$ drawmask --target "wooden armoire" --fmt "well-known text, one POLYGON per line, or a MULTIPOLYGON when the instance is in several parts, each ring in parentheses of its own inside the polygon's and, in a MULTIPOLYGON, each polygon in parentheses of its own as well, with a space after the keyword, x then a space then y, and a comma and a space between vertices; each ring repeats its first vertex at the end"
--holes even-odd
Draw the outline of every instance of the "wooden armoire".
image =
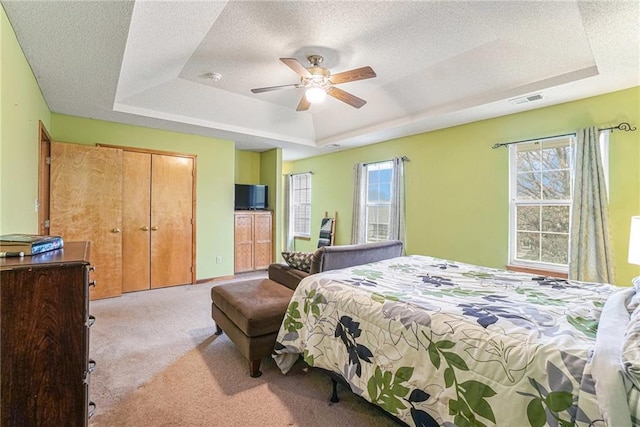
POLYGON ((51 142, 50 234, 61 235, 65 241, 86 240, 92 242, 91 262, 95 267, 94 277, 97 284, 91 299, 119 296, 124 292, 191 283, 195 282, 195 156, 110 146, 90 146, 75 144, 51 142))
POLYGON ((272 250, 272 211, 235 211, 234 220, 234 271, 237 273, 268 268, 269 264, 273 263, 272 250))

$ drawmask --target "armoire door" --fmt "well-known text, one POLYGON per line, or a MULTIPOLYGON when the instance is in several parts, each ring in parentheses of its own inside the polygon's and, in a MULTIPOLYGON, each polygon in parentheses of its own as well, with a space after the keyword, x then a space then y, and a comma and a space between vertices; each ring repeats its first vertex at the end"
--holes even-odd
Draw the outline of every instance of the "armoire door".
POLYGON ((266 269, 273 262, 272 257, 272 217, 271 212, 266 212, 262 213, 256 213, 254 217, 254 263, 253 268, 257 270, 260 269, 266 269))
POLYGON ((150 227, 151 187, 151 154, 124 150, 123 155, 123 213, 122 224, 123 234, 122 238, 123 292, 129 292, 150 289, 150 240, 151 236, 150 227))
POLYGON ((193 196, 194 162, 193 158, 158 154, 152 154, 151 159, 151 279, 151 288, 155 288, 192 283, 193 243, 193 196))
POLYGON ((91 293, 91 299, 110 297, 121 295, 122 289, 122 150, 65 143, 51 142, 50 231, 51 235, 61 235, 65 242, 78 241, 90 241, 90 262, 96 269, 92 275, 96 282, 96 288, 91 293))
POLYGON ((254 262, 253 258, 254 252, 254 235, 253 231, 254 223, 254 215, 250 213, 235 212, 234 219, 234 272, 239 273, 253 270, 254 262))

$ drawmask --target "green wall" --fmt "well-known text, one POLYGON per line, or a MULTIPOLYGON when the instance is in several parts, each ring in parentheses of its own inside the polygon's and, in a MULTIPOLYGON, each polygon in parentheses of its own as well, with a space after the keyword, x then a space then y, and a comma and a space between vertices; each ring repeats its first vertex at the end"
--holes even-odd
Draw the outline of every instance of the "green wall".
MULTIPOLYGON (((502 267, 508 262, 508 149, 491 149, 492 144, 570 132, 577 128, 595 125, 603 127, 616 125, 621 121, 626 121, 636 126, 640 125, 640 86, 635 88, 563 104, 402 138, 377 144, 287 163, 283 168, 287 174, 312 170, 312 236, 318 236, 320 219, 325 211, 338 212, 336 228, 336 244, 347 244, 350 240, 353 180, 353 165, 358 162, 372 162, 405 155, 411 160, 406 164, 406 250, 408 254, 424 254, 487 266, 502 267)), ((612 132, 610 142, 610 214, 617 285, 629 285, 631 278, 640 274, 640 268, 627 264, 627 249, 631 215, 640 215, 640 130, 633 132, 612 132)), ((310 242, 296 241, 296 250, 311 251, 318 242, 313 238, 310 242)))
POLYGON ((268 196, 269 210, 274 211, 273 219, 274 259, 278 261, 282 245, 282 241, 281 237, 283 233, 282 228, 283 219, 282 202, 282 150, 277 148, 262 152, 254 152, 250 151, 236 150, 235 155, 235 182, 243 184, 262 184, 268 186, 268 196))
POLYGON ((0 91, 1 95, 0 110, 0 235, 18 232, 27 233, 38 233, 38 217, 34 206, 38 196, 38 151, 39 121, 42 121, 46 128, 50 128, 50 112, 28 63, 20 47, 4 10, 0 6, 0 91))
POLYGON ((54 141, 92 145, 99 143, 166 151, 197 155, 197 200, 196 217, 197 225, 196 246, 197 244, 196 275, 198 280, 216 277, 233 275, 233 209, 234 159, 235 153, 234 142, 180 133, 57 114, 52 114, 50 132, 54 141), (222 263, 215 264, 216 256, 222 257, 222 263))
POLYGON ((282 150, 278 148, 260 153, 260 183, 268 186, 268 199, 269 209, 274 211, 273 222, 273 245, 274 261, 280 258, 281 246, 282 226, 283 219, 282 200, 282 150))
POLYGON ((261 153, 257 152, 249 151, 235 150, 235 183, 242 184, 256 184, 260 183, 261 169, 261 153))

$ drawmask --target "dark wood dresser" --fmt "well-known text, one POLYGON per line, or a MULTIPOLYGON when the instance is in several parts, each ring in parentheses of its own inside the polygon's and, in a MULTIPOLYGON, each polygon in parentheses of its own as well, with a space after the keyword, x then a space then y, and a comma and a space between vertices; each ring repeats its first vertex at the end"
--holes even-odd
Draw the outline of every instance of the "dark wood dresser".
POLYGON ((89 313, 89 295, 90 281, 89 242, 65 242, 65 248, 41 254, 16 258, 0 258, 0 302, 1 338, 0 343, 1 407, 0 426, 87 426, 90 414, 95 408, 88 395, 90 374, 96 363, 89 359, 89 328, 95 319, 89 313))

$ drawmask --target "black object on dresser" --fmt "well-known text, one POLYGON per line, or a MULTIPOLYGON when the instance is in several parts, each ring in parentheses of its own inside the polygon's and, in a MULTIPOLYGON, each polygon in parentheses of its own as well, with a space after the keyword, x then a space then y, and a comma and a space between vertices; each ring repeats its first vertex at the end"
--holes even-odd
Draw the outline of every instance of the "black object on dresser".
POLYGON ((0 259, 0 304, 1 338, 0 342, 1 402, 0 426, 87 426, 89 418, 96 405, 89 401, 89 377, 96 364, 89 357, 89 328, 95 319, 89 313, 89 293, 90 281, 89 242, 65 242, 64 248, 32 256, 0 259))

